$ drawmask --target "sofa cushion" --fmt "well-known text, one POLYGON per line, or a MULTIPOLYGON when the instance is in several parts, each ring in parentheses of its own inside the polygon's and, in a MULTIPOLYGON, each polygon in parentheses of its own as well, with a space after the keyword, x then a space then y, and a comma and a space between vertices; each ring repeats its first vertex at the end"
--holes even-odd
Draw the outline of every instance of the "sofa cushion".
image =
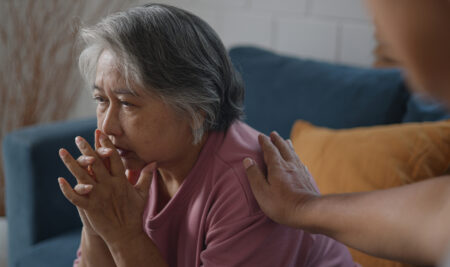
POLYGON ((26 253, 20 255, 19 259, 15 265, 11 265, 11 267, 46 267, 73 266, 73 263, 76 257, 76 253, 80 243, 81 229, 79 229, 41 242, 28 249, 26 253))
MULTIPOLYGON (((324 194, 354 192, 382 189, 398 186, 442 175, 448 173, 450 166, 450 120, 438 122, 409 123, 386 126, 364 127, 345 130, 335 130, 314 126, 308 122, 300 121, 296 122, 293 128, 291 137, 296 151, 315 179, 320 190, 324 194)), ((369 256, 356 250, 350 249, 353 259, 364 266, 383 266, 387 267, 402 266, 409 266, 369 256)))
POLYGON ((407 105, 407 109, 402 122, 413 122, 434 121, 448 119, 450 119, 450 113, 445 109, 443 105, 440 104, 429 99, 425 99, 419 95, 412 95, 410 99, 408 100, 407 105))
POLYGON ((374 69, 344 66, 280 55, 273 52, 253 47, 235 47, 230 50, 230 56, 235 66, 241 73, 246 86, 245 99, 245 113, 247 123, 262 132, 268 133, 272 130, 277 130, 283 137, 288 138, 293 121, 297 119, 304 119, 317 125, 335 128, 348 128, 352 127, 396 123, 402 120, 409 94, 405 89, 401 71, 394 69, 374 69))

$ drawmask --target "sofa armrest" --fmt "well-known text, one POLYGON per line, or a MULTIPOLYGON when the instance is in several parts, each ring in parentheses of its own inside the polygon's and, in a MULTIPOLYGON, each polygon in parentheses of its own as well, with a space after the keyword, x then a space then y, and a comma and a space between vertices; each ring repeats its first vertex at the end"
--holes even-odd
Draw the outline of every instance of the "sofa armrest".
POLYGON ((8 231, 9 237, 9 255, 10 263, 14 263, 18 257, 27 250, 27 248, 41 241, 79 227, 81 223, 75 207, 65 199, 60 190, 57 180, 59 176, 66 177, 71 184, 75 182, 71 175, 59 158, 58 153, 59 148, 63 147, 69 150, 74 156, 79 154, 74 143, 75 136, 79 135, 85 137, 92 145, 94 131, 96 127, 96 119, 78 121, 60 122, 51 124, 28 127, 8 134, 3 141, 3 152, 6 188, 6 211, 9 227, 8 231))

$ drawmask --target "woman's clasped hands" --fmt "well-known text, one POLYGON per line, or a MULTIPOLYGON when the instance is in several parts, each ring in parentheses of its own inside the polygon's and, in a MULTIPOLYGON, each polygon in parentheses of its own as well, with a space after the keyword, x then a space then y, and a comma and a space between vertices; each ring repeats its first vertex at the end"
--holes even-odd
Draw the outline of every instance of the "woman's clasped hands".
POLYGON ((126 177, 133 172, 126 172, 119 154, 110 139, 99 130, 95 131, 95 151, 83 137, 76 137, 75 142, 82 155, 76 161, 65 148, 60 149, 59 154, 63 162, 76 179, 78 184, 73 188, 62 176, 58 180, 61 190, 66 198, 77 207, 82 221, 84 230, 87 234, 98 235, 110 246, 119 243, 132 242, 133 238, 143 236, 142 217, 149 193, 149 189, 156 163, 147 164, 142 170, 136 184, 132 185, 129 181, 132 177, 126 177))

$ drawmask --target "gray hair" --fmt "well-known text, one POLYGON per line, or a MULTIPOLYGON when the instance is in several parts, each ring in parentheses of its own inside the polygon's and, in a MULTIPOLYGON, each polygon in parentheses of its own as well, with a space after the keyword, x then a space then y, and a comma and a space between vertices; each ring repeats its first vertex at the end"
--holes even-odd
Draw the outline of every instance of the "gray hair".
POLYGON ((110 15, 94 26, 82 29, 80 33, 80 38, 84 46, 79 58, 79 66, 81 74, 87 83, 92 86, 94 81, 97 63, 101 53, 106 49, 111 51, 115 55, 119 67, 129 86, 132 82, 139 85, 162 98, 181 114, 187 114, 192 122, 191 126, 194 139, 194 143, 198 143, 205 132, 213 130, 224 131, 236 120, 241 118, 243 111, 244 88, 242 80, 239 74, 233 67, 225 48, 217 34, 208 24, 198 17, 184 10, 171 6, 159 4, 148 4, 110 15))

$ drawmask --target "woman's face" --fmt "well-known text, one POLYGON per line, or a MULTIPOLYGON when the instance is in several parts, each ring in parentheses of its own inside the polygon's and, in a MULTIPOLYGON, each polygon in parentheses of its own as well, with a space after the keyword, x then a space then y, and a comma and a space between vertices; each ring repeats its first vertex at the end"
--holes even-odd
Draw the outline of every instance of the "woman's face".
POLYGON ((168 166, 175 165, 184 158, 192 145, 192 133, 187 119, 180 118, 169 105, 165 104, 162 100, 145 92, 142 88, 134 88, 135 95, 127 88, 125 80, 115 66, 115 56, 106 49, 101 55, 98 61, 93 96, 97 103, 97 127, 109 137, 118 150, 125 167, 130 170, 140 170, 148 163, 156 161, 159 166, 168 166))

